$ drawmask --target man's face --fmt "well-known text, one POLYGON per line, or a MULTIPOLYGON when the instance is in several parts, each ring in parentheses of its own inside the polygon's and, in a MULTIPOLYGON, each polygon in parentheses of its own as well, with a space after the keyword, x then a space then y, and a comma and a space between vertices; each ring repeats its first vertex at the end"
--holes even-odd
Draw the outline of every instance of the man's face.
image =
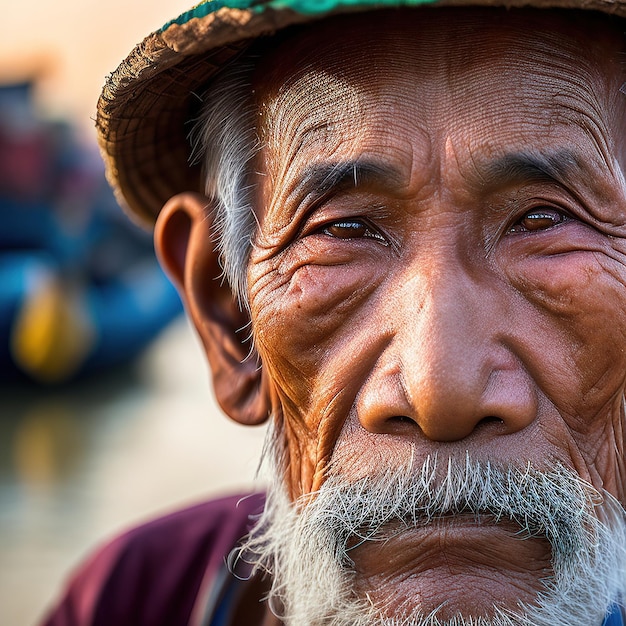
MULTIPOLYGON (((334 21, 286 42, 261 62, 255 83, 264 148, 259 166, 259 229, 252 251, 248 275, 255 344, 271 387, 273 412, 286 443, 288 491, 294 499, 323 485, 329 465, 348 482, 430 456, 533 468, 560 464, 625 502, 623 408, 626 371, 626 184, 622 172, 623 96, 620 92, 618 39, 587 16, 583 20, 533 12, 436 10, 380 13, 334 21)), ((415 597, 430 611, 447 599, 479 615, 497 598, 504 603, 533 598, 550 568, 550 546, 542 537, 521 541, 506 524, 481 525, 471 520, 442 521, 427 534, 354 550, 353 559, 363 593, 391 604, 415 597)))

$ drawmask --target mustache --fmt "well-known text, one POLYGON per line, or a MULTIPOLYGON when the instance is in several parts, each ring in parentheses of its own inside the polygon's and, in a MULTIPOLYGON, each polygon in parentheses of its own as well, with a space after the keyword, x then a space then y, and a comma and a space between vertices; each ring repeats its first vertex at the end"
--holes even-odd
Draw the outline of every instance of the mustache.
POLYGON ((528 465, 523 467, 472 460, 468 455, 462 462, 449 457, 443 464, 436 456, 427 457, 417 468, 414 463, 407 467, 387 470, 349 482, 342 476, 331 471, 322 489, 297 501, 303 533, 307 526, 324 527, 337 546, 342 550, 350 543, 386 539, 389 531, 396 533, 408 528, 423 527, 443 518, 465 515, 475 516, 477 521, 486 519, 495 524, 506 519, 518 526, 520 538, 545 537, 561 555, 576 553, 597 541, 598 521, 597 509, 604 501, 604 496, 569 469, 558 463, 547 469, 537 470, 528 465))

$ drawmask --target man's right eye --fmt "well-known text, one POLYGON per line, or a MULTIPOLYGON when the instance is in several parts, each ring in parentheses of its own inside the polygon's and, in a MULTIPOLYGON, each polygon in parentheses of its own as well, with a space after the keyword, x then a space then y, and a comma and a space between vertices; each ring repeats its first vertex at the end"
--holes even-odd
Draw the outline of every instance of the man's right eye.
POLYGON ((339 220, 328 224, 321 228, 321 232, 332 237, 340 239, 360 239, 367 238, 374 239, 382 243, 386 243, 385 238, 375 229, 362 220, 356 219, 348 219, 344 220, 339 220))

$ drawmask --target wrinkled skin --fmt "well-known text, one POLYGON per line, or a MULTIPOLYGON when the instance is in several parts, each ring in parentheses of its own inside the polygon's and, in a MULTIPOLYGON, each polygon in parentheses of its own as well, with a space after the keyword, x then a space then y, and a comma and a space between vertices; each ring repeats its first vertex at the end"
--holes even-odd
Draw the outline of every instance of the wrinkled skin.
MULTIPOLYGON (((624 502, 623 403, 626 368, 626 198, 622 149, 624 96, 620 93, 619 36, 590 20, 534 13, 455 11, 454 18, 442 10, 387 13, 335 21, 287 43, 263 60, 257 73, 256 99, 261 112, 260 138, 267 144, 259 160, 259 226, 248 270, 254 340, 269 388, 273 413, 285 434, 288 460, 287 483, 293 499, 320 487, 330 458, 349 480, 378 468, 433 453, 517 463, 559 461, 624 502)), ((358 590, 392 606, 412 597, 430 610, 446 599, 469 614, 484 612, 495 601, 530 600, 549 569, 549 547, 541 540, 520 542, 513 529, 458 520, 384 545, 365 546, 355 553, 358 590)))
MULTIPOLYGON (((541 467, 557 461, 624 502, 624 400, 626 369, 626 185, 623 176, 626 97, 621 92, 622 27, 589 14, 440 8, 351 15, 310 26, 261 56, 253 85, 263 149, 255 165, 258 226, 248 268, 251 322, 259 368, 239 330, 247 325, 222 282, 206 209, 211 201, 190 193, 172 199, 161 212, 155 238, 161 260, 179 286, 207 351, 218 401, 231 417, 247 424, 262 421, 270 410, 285 440, 286 485, 293 500, 321 487, 330 462, 347 481, 430 455, 541 467)), ((520 541, 513 526, 459 518, 353 550, 356 589, 392 614, 404 601, 430 611, 444 601, 467 616, 487 613, 494 602, 510 605, 533 598, 550 569, 550 547, 542 539, 520 541)))

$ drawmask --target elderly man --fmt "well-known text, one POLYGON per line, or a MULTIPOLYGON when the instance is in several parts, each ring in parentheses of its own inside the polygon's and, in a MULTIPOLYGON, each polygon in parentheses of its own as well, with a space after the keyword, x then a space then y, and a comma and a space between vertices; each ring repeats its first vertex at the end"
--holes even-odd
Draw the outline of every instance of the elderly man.
POLYGON ((98 123, 111 181, 135 216, 156 217, 155 242, 162 263, 178 286, 205 347, 218 400, 229 417, 249 425, 271 420, 266 462, 273 479, 262 515, 243 544, 236 544, 259 500, 220 501, 137 530, 100 554, 80 572, 52 623, 392 626, 594 626, 623 624, 621 603, 626 584, 624 425, 626 373, 626 117, 623 22, 608 13, 626 15, 624 2, 558 0, 529 8, 413 6, 417 1, 239 1, 202 3, 143 42, 110 79, 100 104, 98 123), (229 569, 247 574, 236 578, 221 563, 230 552, 229 569))

